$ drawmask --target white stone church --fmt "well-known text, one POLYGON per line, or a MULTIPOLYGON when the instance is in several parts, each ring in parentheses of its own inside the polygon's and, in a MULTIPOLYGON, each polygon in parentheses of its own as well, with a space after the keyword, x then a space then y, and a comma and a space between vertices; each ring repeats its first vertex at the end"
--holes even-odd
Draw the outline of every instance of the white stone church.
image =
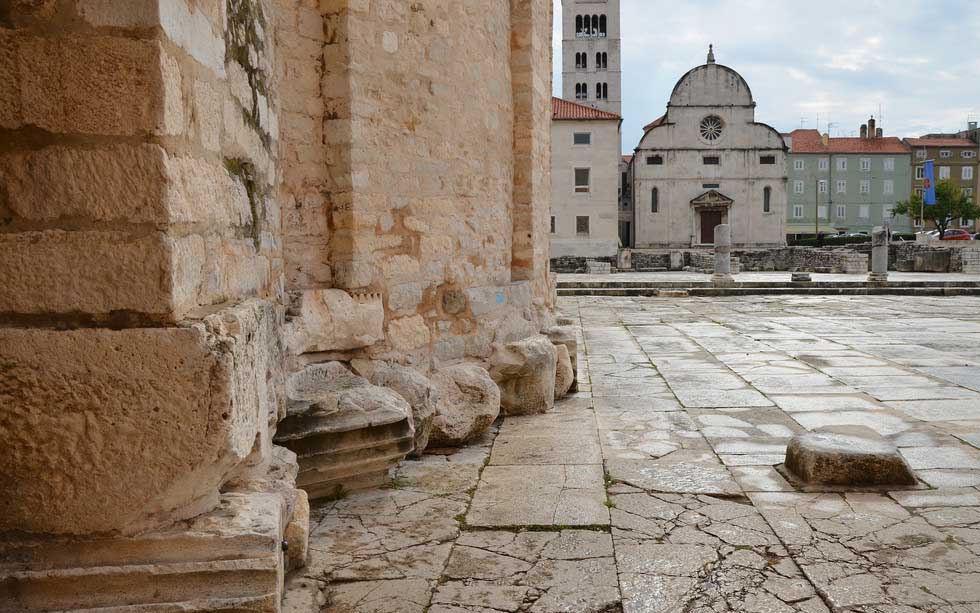
POLYGON ((734 69, 715 63, 713 50, 709 48, 707 63, 691 70, 675 84, 665 115, 648 125, 636 151, 633 167, 633 204, 635 212, 635 246, 639 248, 688 248, 712 245, 715 225, 730 224, 733 247, 764 247, 785 245, 786 191, 786 145, 781 135, 771 127, 755 120, 755 102, 748 84, 734 69))

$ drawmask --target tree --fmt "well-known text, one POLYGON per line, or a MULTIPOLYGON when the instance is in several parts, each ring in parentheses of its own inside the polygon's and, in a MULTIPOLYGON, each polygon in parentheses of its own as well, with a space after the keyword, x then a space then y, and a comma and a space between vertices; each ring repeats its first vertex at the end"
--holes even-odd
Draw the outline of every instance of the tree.
POLYGON ((923 197, 918 194, 913 194, 909 200, 897 203, 893 210, 894 215, 904 215, 914 219, 920 217, 920 211, 924 218, 922 222, 931 221, 939 232, 940 240, 945 239, 945 233, 952 220, 961 218, 968 219, 975 219, 980 218, 980 207, 973 203, 970 197, 965 195, 960 187, 953 181, 945 179, 936 183, 936 205, 922 205, 923 197))

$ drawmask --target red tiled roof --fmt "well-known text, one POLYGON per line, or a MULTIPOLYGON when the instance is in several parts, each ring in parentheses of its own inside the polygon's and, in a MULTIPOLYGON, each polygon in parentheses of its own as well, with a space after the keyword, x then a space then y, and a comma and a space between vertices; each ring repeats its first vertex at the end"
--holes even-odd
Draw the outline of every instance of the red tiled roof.
POLYGON ((660 125, 664 122, 666 118, 666 114, 660 117, 652 122, 643 127, 644 132, 648 131, 651 129, 660 125))
POLYGON ((555 97, 552 97, 552 118, 555 120, 598 120, 613 119, 618 120, 622 118, 618 115, 555 97))
POLYGON ((791 146, 791 153, 854 153, 907 154, 910 150, 898 137, 865 138, 843 137, 829 137, 827 145, 824 145, 819 131, 813 130, 797 129, 787 135, 792 139, 791 146))
POLYGON ((977 148, 978 144, 969 139, 963 138, 908 138, 904 140, 910 147, 964 147, 977 148))

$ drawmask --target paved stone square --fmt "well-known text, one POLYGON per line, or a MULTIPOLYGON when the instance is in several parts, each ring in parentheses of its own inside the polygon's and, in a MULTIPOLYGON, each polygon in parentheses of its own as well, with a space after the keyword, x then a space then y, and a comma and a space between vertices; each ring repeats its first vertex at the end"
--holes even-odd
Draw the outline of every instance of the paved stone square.
POLYGON ((786 297, 724 298, 565 298, 559 308, 580 323, 580 391, 545 415, 504 418, 477 446, 428 454, 422 460, 402 463, 392 488, 357 494, 313 508, 310 566, 289 584, 289 611, 479 613, 506 611, 558 612, 781 611, 980 612, 980 304, 979 298, 841 297, 786 297), (897 445, 921 482, 905 490, 804 487, 781 469, 786 442, 797 432, 841 425, 869 427, 897 445))

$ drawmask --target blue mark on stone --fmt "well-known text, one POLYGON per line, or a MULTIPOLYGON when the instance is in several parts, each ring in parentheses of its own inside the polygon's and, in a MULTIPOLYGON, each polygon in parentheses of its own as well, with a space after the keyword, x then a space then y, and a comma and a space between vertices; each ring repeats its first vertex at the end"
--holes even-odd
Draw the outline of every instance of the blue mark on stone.
POLYGON ((496 297, 496 301, 498 304, 502 304, 506 301, 505 296, 503 292, 497 292, 496 297))

